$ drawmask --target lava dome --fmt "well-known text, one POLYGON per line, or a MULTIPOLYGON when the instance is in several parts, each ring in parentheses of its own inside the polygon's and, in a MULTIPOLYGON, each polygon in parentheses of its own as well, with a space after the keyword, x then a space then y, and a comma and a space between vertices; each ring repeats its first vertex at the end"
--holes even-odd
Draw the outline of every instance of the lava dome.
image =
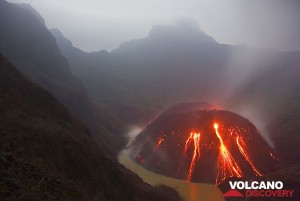
POLYGON ((130 157, 145 168, 156 173, 167 176, 193 182, 219 184, 226 179, 231 177, 246 178, 252 178, 257 176, 261 176, 265 173, 273 169, 277 161, 273 153, 271 148, 262 137, 256 127, 247 119, 239 115, 232 112, 223 110, 209 109, 208 104, 195 102, 188 102, 175 105, 164 111, 139 134, 131 146, 130 157))

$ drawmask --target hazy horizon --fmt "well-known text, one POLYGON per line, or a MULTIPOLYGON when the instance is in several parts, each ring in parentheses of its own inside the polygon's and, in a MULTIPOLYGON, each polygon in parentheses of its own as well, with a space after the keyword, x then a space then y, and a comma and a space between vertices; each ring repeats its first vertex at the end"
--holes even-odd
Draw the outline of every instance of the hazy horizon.
POLYGON ((120 0, 114 0, 107 2, 94 0, 82 1, 77 0, 73 1, 67 0, 62 1, 56 0, 51 1, 41 0, 8 0, 9 2, 20 3, 28 3, 40 13, 44 19, 48 28, 58 28, 64 35, 64 36, 72 41, 73 45, 85 51, 93 51, 106 50, 110 51, 116 48, 122 43, 134 39, 146 37, 153 26, 158 25, 170 24, 182 19, 190 19, 195 20, 206 34, 214 38, 217 42, 234 45, 244 43, 254 47, 271 48, 282 50, 300 50, 300 26, 298 22, 300 15, 300 3, 295 0, 282 1, 278 0, 263 0, 265 1, 254 0, 250 1, 228 0, 226 2, 217 0, 191 0, 183 1, 179 0, 147 1, 142 2, 135 0, 131 0, 124 2, 120 0))

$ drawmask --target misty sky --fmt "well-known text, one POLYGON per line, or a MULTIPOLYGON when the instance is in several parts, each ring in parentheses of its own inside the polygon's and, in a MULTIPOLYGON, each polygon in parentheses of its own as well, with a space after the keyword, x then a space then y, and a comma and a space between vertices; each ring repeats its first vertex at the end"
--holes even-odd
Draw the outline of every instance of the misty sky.
POLYGON ((300 1, 296 0, 105 0, 8 0, 9 2, 24 3, 29 3, 42 15, 46 22, 48 28, 57 28, 61 30, 66 37, 72 41, 74 45, 85 51, 111 50, 117 48, 122 42, 138 38, 146 37, 153 25, 160 25, 173 23, 180 19, 192 19, 196 20, 204 31, 221 43, 235 44, 242 43, 246 43, 252 46, 273 48, 283 50, 300 50, 300 1))

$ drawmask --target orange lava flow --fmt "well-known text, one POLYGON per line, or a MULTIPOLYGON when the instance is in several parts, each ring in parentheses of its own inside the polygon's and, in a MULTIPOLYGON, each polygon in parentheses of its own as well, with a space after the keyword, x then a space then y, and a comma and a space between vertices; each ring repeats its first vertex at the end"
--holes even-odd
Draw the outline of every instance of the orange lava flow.
POLYGON ((251 166, 253 170, 257 176, 262 176, 262 173, 256 168, 249 155, 245 149, 242 145, 246 146, 245 145, 245 144, 242 139, 243 138, 241 138, 238 136, 237 135, 236 142, 236 143, 238 147, 240 152, 247 161, 251 166))
POLYGON ((189 137, 186 141, 184 149, 184 153, 186 153, 188 148, 193 140, 194 144, 194 148, 193 155, 192 159, 190 163, 188 176, 187 177, 187 181, 191 181, 191 180, 194 170, 197 159, 201 158, 200 157, 200 133, 191 132, 191 133, 189 137))
POLYGON ((216 184, 218 184, 222 181, 229 177, 234 177, 232 176, 241 177, 243 176, 243 174, 240 167, 238 165, 231 154, 226 147, 220 134, 218 130, 219 125, 216 123, 214 125, 215 132, 220 142, 220 151, 218 161, 218 171, 216 179, 216 184))

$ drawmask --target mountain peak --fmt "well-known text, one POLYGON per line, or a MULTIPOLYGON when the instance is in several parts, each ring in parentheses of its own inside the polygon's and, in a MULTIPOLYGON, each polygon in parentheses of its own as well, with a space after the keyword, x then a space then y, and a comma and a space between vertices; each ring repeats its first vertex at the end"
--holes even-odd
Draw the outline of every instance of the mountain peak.
POLYGON ((197 23, 185 22, 179 22, 177 23, 165 25, 154 25, 151 30, 149 34, 149 36, 152 36, 156 34, 166 33, 170 32, 179 33, 186 33, 184 34, 191 33, 198 33, 198 34, 202 32, 203 34, 203 32, 199 27, 197 23))
POLYGON ((175 39, 179 41, 195 41, 209 43, 216 43, 216 41, 211 37, 205 34, 205 32, 200 28, 198 24, 192 21, 181 21, 175 24, 167 25, 161 26, 163 25, 157 25, 153 26, 153 27, 149 34, 149 38, 154 39, 173 40, 175 39))
POLYGON ((115 49, 112 53, 119 53, 131 50, 136 50, 140 48, 152 48, 157 49, 155 48, 161 49, 161 44, 167 44, 168 47, 178 47, 191 49, 193 47, 201 45, 208 46, 213 45, 217 43, 213 38, 209 36, 203 31, 201 29, 197 23, 192 21, 181 21, 175 24, 165 25, 157 25, 153 26, 147 37, 142 39, 137 39, 123 43, 121 44, 119 48, 115 49))
POLYGON ((58 43, 59 44, 63 43, 65 46, 69 47, 73 47, 73 45, 71 41, 69 39, 65 38, 65 37, 62 32, 59 29, 55 28, 51 28, 53 29, 49 29, 50 32, 55 38, 58 43))

